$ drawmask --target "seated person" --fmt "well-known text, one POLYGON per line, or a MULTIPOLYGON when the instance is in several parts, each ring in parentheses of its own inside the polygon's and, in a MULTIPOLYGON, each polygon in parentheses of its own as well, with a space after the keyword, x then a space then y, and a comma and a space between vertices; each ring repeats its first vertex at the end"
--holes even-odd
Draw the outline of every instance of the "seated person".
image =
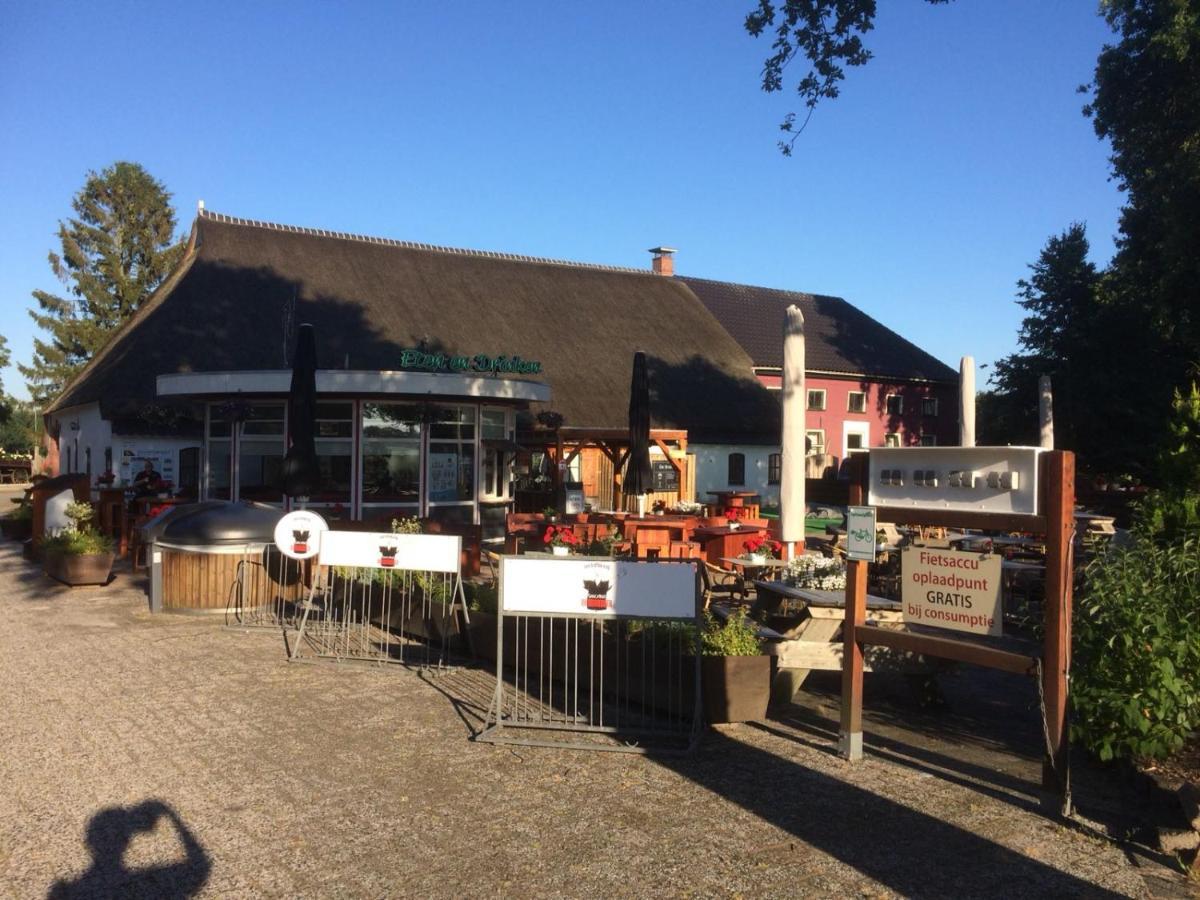
POLYGON ((144 463, 143 470, 136 475, 133 482, 133 486, 138 496, 144 496, 157 493, 162 487, 162 477, 154 468, 153 462, 147 458, 144 463))

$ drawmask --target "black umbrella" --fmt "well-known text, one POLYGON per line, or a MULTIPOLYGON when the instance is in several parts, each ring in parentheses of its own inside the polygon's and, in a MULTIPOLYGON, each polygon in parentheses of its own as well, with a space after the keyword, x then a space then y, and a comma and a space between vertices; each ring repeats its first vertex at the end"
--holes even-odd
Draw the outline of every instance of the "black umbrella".
POLYGON ((286 495, 293 498, 311 496, 319 486, 320 476, 315 444, 316 396, 316 347, 314 330, 311 324, 301 324, 298 331, 288 403, 288 448, 283 464, 283 488, 286 495))
POLYGON ((630 450, 624 488, 626 495, 642 495, 652 492, 652 474, 650 460, 650 410, 648 376, 645 353, 636 352, 634 359, 629 408, 630 450))

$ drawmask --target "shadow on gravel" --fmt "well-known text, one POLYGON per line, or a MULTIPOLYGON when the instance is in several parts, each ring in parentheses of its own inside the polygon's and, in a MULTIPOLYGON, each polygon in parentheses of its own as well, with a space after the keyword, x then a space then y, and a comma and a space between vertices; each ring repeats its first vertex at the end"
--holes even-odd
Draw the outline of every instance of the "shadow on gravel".
POLYGON ((48 900, 76 900, 112 897, 185 898, 195 895, 208 880, 213 865, 205 850, 171 807, 158 800, 149 800, 132 807, 109 807, 95 814, 87 825, 86 838, 93 860, 88 870, 75 880, 55 882, 48 892, 48 900), (125 866, 124 857, 134 838, 141 834, 152 832, 163 819, 173 826, 176 838, 183 852, 183 859, 172 863, 130 870, 125 866))
MULTIPOLYGON (((937 817, 805 767, 721 733, 709 733, 702 742, 700 752, 692 759, 656 759, 657 763, 740 806, 795 837, 800 844, 815 848, 906 897, 1116 897, 1121 896, 937 817)), ((777 856, 804 851, 805 847, 787 845, 762 849, 777 856)))

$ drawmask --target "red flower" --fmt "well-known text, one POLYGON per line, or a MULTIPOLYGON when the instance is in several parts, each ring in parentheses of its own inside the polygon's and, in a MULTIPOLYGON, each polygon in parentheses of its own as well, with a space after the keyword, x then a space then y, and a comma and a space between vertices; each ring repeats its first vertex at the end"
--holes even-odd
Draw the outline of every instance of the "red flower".
POLYGON ((550 543, 553 539, 555 530, 554 526, 548 526, 543 536, 543 543, 550 543))

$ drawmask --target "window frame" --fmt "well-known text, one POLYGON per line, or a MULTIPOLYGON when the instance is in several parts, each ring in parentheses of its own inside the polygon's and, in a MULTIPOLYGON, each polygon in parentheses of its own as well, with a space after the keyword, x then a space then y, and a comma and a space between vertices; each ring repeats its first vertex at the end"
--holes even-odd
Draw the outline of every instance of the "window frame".
POLYGON ((920 446, 938 446, 936 434, 928 433, 922 433, 920 436, 920 446))
POLYGON ((742 452, 735 451, 729 453, 727 457, 727 485, 730 487, 744 487, 746 483, 745 479, 746 467, 746 455, 742 452), (740 477, 736 480, 734 479, 735 471, 735 461, 737 466, 737 472, 740 477))
POLYGON ((921 416, 930 418, 939 416, 939 398, 935 397, 923 397, 921 401, 921 416), (932 412, 927 408, 932 406, 932 412))
POLYGON ((768 455, 768 463, 767 467, 768 471, 767 480, 768 485, 774 486, 781 484, 782 466, 782 452, 775 452, 768 455))
POLYGON ((903 395, 896 393, 889 393, 885 395, 885 413, 889 416, 903 416, 904 412, 904 400, 903 395), (894 400, 897 408, 893 411, 891 407, 894 400))
POLYGON ((823 388, 808 388, 806 394, 806 411, 825 411, 827 407, 827 390, 823 388), (820 398, 819 405, 813 405, 812 400, 814 394, 819 394, 820 398))
POLYGON ((854 414, 866 414, 867 408, 867 393, 864 391, 850 391, 847 395, 847 413, 854 414), (852 402, 855 397, 862 397, 861 409, 855 409, 852 402))
POLYGON ((886 432, 884 436, 884 447, 891 448, 898 448, 903 446, 902 435, 898 432, 886 432))

